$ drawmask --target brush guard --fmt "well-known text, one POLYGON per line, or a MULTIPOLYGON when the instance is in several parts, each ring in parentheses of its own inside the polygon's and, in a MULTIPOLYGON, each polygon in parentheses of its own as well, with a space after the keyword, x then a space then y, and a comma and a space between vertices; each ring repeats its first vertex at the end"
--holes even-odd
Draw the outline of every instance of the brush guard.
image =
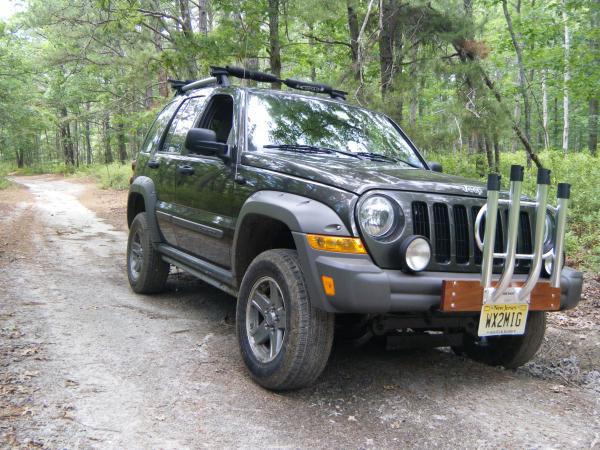
POLYGON ((530 294, 538 282, 544 259, 552 258, 552 270, 550 276, 550 287, 559 289, 564 258, 564 239, 570 189, 570 184, 558 183, 557 201, 558 205, 554 208, 547 204, 550 184, 550 170, 539 168, 537 176, 537 192, 535 201, 523 201, 521 197, 524 167, 517 165, 512 165, 510 175, 509 199, 499 199, 500 179, 499 174, 489 174, 487 185, 487 203, 480 209, 475 222, 475 240, 482 253, 482 270, 481 285, 484 291, 483 304, 492 303, 530 303, 530 294), (535 208, 535 220, 533 254, 516 254, 520 215, 522 206, 535 208), (498 210, 498 205, 508 205, 509 210, 506 246, 504 253, 494 253, 498 210), (519 287, 511 285, 517 259, 532 260, 527 280, 519 287), (543 252, 547 210, 555 213, 554 244, 553 248, 545 253, 543 252), (494 259, 504 259, 504 269, 497 283, 492 287, 493 264, 494 259), (483 241, 480 235, 481 221, 485 215, 486 219, 483 241))

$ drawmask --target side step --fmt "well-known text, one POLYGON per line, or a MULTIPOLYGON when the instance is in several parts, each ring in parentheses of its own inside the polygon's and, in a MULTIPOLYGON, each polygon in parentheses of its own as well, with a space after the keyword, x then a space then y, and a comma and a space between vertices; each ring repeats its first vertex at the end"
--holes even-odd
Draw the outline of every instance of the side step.
POLYGON ((237 297, 237 291, 234 287, 234 280, 232 272, 165 244, 160 244, 157 249, 161 254, 163 260, 189 273, 207 283, 224 291, 233 296, 237 297))

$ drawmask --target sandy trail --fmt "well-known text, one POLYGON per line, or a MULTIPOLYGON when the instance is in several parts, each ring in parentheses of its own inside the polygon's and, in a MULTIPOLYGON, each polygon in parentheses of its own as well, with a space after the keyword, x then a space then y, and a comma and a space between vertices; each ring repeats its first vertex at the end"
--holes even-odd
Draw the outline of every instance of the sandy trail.
POLYGON ((372 347, 356 350, 336 345, 327 369, 315 386, 295 393, 273 394, 251 383, 239 358, 233 325, 234 299, 205 284, 177 274, 171 276, 167 294, 151 297, 135 295, 129 288, 124 267, 127 236, 80 203, 78 197, 87 186, 51 177, 23 177, 14 179, 28 189, 0 196, 0 446, 91 448, 275 448, 403 448, 407 447, 476 448, 600 448, 600 389, 593 378, 600 359, 600 331, 550 328, 543 352, 526 368, 515 372, 482 366, 444 351, 386 352, 372 347), (554 369, 570 358, 577 358, 578 378, 554 369))

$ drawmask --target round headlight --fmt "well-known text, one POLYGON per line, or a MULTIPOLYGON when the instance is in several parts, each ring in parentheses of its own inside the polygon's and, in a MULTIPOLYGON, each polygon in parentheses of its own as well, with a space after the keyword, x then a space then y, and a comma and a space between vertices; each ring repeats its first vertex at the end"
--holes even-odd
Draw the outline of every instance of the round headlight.
POLYGON ((390 232, 394 224, 394 208, 390 200, 382 196, 372 196, 363 202, 360 208, 359 215, 359 219, 362 230, 373 237, 380 237, 385 235, 390 232))
POLYGON ((431 248, 428 240, 421 236, 410 236, 404 240, 400 247, 402 268, 412 272, 416 272, 424 270, 429 264, 431 257, 431 248))

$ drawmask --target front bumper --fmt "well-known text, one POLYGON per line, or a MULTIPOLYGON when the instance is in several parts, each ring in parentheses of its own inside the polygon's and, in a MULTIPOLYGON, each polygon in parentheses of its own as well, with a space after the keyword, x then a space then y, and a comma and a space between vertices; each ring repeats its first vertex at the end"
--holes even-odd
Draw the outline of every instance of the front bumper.
MULTIPOLYGON (((308 284, 312 302, 315 307, 331 312, 342 313, 361 313, 378 314, 394 312, 425 312, 439 309, 441 300, 443 280, 480 280, 481 274, 475 273, 422 272, 412 274, 407 274, 399 270, 381 269, 373 263, 370 257, 365 255, 338 254, 311 249, 303 233, 293 233, 305 277, 308 284), (325 296, 321 279, 323 275, 333 278, 335 285, 335 296, 325 296)), ((561 272, 561 310, 570 309, 576 306, 580 301, 583 281, 582 273, 566 267, 561 272)), ((527 275, 514 275, 513 279, 517 281, 525 281, 527 275)))

